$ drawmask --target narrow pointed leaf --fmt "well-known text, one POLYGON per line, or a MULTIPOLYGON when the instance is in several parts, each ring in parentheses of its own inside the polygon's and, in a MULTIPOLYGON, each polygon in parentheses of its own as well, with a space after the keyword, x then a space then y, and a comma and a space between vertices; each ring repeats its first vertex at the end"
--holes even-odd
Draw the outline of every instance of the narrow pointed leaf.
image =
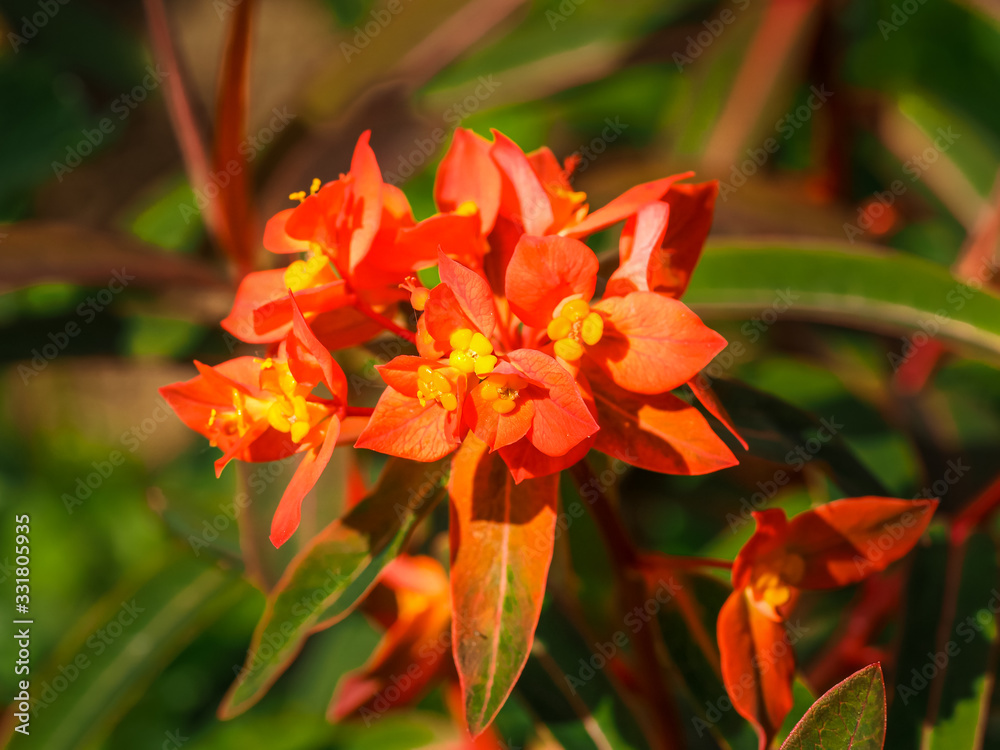
POLYGON ((886 719, 885 689, 880 665, 874 664, 858 672, 827 691, 809 710, 781 746, 782 750, 881 750, 885 741, 886 719))
POLYGON ((234 575, 186 558, 174 559, 131 593, 118 592, 100 604, 60 647, 61 658, 33 673, 33 716, 29 736, 14 732, 7 748, 66 750, 99 745, 123 714, 145 693, 147 686, 188 642, 252 589, 234 575), (63 684, 74 669, 78 675, 60 693, 52 687, 63 684), (111 641, 108 633, 120 633, 111 641))
POLYGON ((546 579, 553 552, 558 484, 558 474, 516 483, 498 453, 489 453, 486 445, 471 434, 455 456, 449 493, 451 497, 451 575, 453 615, 452 638, 468 727, 473 736, 479 735, 491 722, 516 684, 530 652, 543 600, 546 579))
POLYGON ((749 445, 751 455, 795 468, 801 468, 804 463, 801 452, 811 439, 818 440, 821 446, 820 451, 806 456, 823 468, 847 495, 858 496, 873 495, 886 496, 890 494, 881 483, 857 457, 843 439, 839 432, 845 428, 833 418, 822 415, 814 416, 777 397, 736 381, 719 379, 712 381, 711 385, 719 402, 727 411, 732 423, 749 445))
MULTIPOLYGON (((870 246, 828 243, 782 244, 729 240, 708 247, 693 277, 684 300, 701 316, 711 318, 758 313, 767 310, 778 314, 780 320, 814 320, 892 334, 937 326, 936 335, 942 340, 989 353, 992 358, 1000 351, 1000 296, 959 283, 946 268, 917 257, 870 246)), ((972 277, 984 284, 996 275, 996 266, 984 265, 974 270, 972 277)))
POLYGON ((264 613, 256 629, 244 668, 231 688, 219 710, 221 718, 231 718, 243 712, 263 696, 271 685, 292 662, 310 633, 330 625, 349 613, 375 582, 380 572, 400 552, 415 527, 442 496, 440 465, 393 459, 386 465, 380 483, 370 495, 314 538, 294 559, 269 597, 264 613))

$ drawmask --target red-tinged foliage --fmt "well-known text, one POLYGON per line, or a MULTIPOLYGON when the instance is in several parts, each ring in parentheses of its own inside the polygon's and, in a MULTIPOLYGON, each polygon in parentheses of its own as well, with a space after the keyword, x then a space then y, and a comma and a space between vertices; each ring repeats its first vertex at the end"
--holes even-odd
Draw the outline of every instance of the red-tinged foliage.
POLYGON ((367 723, 390 710, 411 704, 420 698, 433 682, 448 672, 448 633, 451 617, 448 579, 440 563, 427 556, 400 556, 386 568, 377 587, 384 592, 374 591, 368 601, 378 603, 382 592, 392 598, 392 607, 380 607, 381 611, 370 612, 386 631, 379 645, 366 664, 359 670, 346 675, 341 681, 328 713, 331 720, 339 720, 358 712, 367 723))
POLYGON ((355 446, 418 461, 434 461, 451 453, 460 443, 465 431, 462 418, 468 387, 469 376, 443 363, 418 357, 400 356, 377 369, 388 385, 380 398, 370 421, 359 437, 355 446), (422 368, 431 372, 430 378, 424 379, 420 373, 422 368), (448 393, 454 397, 453 403, 448 400, 448 393))
POLYGON ((553 551, 559 477, 552 475, 515 484, 504 463, 476 437, 470 435, 454 459, 449 489, 451 500, 450 540, 451 544, 452 639, 456 665, 463 691, 466 722, 473 737, 480 734, 493 719, 514 686, 526 662, 542 606, 547 574, 553 551))
POLYGON ((737 711, 753 725, 758 735, 760 750, 767 749, 793 704, 792 685, 795 668, 794 654, 783 623, 775 621, 763 615, 750 599, 749 591, 737 589, 727 599, 720 613, 717 627, 723 680, 733 704, 737 711))
POLYGON ((725 686, 738 711, 755 725, 761 740, 761 749, 767 746, 790 707, 794 659, 790 645, 779 641, 784 637, 784 622, 802 590, 835 588, 856 583, 882 570, 908 553, 924 533, 937 506, 937 500, 907 500, 873 497, 836 500, 787 520, 783 510, 769 509, 753 514, 758 527, 734 560, 732 571, 733 592, 720 614, 717 629, 725 686), (762 655, 770 658, 771 670, 761 669, 762 655))
POLYGON ((687 287, 711 227, 714 205, 718 192, 718 182, 712 182, 697 184, 672 184, 661 202, 648 204, 628 220, 622 234, 619 248, 620 268, 611 276, 606 294, 621 295, 633 291, 654 291, 679 299, 687 287))
POLYGON ((652 471, 673 474, 703 474, 730 467, 737 463, 735 456, 711 428, 698 410, 670 393, 665 393, 652 397, 643 397, 620 388, 597 371, 589 376, 600 426, 594 448, 632 465, 652 471))
POLYGON ((266 359, 242 357, 211 367, 196 362, 200 375, 188 381, 162 387, 161 394, 187 425, 209 438, 212 444, 222 449, 224 455, 215 463, 218 474, 231 459, 253 462, 278 460, 298 453, 305 454, 282 497, 273 520, 271 540, 277 547, 283 544, 299 525, 301 501, 318 479, 329 460, 339 435, 341 418, 345 417, 347 384, 344 373, 312 333, 293 301, 294 324, 274 356, 266 359), (318 397, 312 391, 321 384, 333 398, 318 397))

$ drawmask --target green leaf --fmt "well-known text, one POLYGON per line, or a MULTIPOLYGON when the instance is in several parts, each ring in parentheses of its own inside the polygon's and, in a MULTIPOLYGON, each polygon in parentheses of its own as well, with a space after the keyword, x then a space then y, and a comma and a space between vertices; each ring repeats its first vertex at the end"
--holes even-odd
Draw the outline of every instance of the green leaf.
POLYGON ((78 641, 64 644, 50 665, 33 680, 33 716, 28 737, 15 732, 8 747, 59 750, 90 747, 106 735, 125 711, 144 694, 146 687, 195 635, 250 589, 234 575, 186 558, 172 560, 135 591, 117 592, 102 603, 78 641))
POLYGON ((757 390, 739 382, 719 379, 712 382, 712 388, 728 412, 736 428, 748 443, 752 455, 786 465, 796 470, 801 469, 807 460, 827 467, 830 475, 846 494, 854 496, 889 494, 881 483, 855 455, 838 432, 844 428, 833 420, 819 419, 773 395, 757 390))
MULTIPOLYGON (((827 243, 778 244, 736 240, 710 244, 693 277, 684 301, 705 317, 772 312, 780 320, 813 320, 891 334, 912 331, 924 331, 953 343, 987 353, 995 360, 1000 350, 1000 297, 956 281, 946 269, 925 260, 869 246, 827 243)), ((992 278, 996 269, 985 268, 980 274, 980 282, 992 278)))
POLYGON ((922 747, 931 750, 981 747, 981 733, 988 718, 992 693, 991 654, 997 641, 996 612, 1000 610, 1000 598, 996 590, 997 566, 995 544, 986 534, 976 534, 961 546, 949 546, 944 539, 938 539, 932 547, 917 548, 910 575, 889 724, 889 734, 898 747, 922 747))
POLYGON ((544 607, 536 631, 532 652, 515 692, 525 701, 563 747, 584 750, 600 750, 606 748, 617 750, 638 750, 649 747, 634 716, 608 678, 609 660, 618 656, 633 634, 625 629, 617 630, 608 642, 592 647, 587 644, 571 623, 553 604, 544 607))
POLYGON ((886 718, 886 700, 881 668, 877 663, 861 670, 827 691, 808 711, 781 746, 783 750, 881 750, 885 740, 886 718))
POLYGON ((378 575, 400 552, 413 530, 443 495, 441 462, 429 464, 393 459, 388 462, 376 489, 344 516, 326 527, 294 559, 269 597, 265 611, 257 627, 244 667, 220 708, 220 716, 231 719, 257 702, 294 659, 310 633, 333 624, 350 612, 373 585, 378 575))

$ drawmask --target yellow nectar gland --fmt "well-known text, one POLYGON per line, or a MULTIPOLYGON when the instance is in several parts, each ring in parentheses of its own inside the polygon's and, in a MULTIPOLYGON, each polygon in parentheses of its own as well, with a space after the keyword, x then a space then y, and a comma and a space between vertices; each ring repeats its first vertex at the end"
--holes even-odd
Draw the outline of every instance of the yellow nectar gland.
POLYGON ((425 406, 430 401, 437 401, 446 411, 454 411, 458 405, 457 396, 454 390, 454 386, 440 370, 436 370, 427 365, 422 365, 417 369, 418 385, 417 395, 421 406, 425 406))
POLYGON ((284 272, 284 285, 294 293, 317 285, 317 276, 329 267, 329 262, 323 252, 313 252, 307 260, 297 260, 290 264, 284 272))
POLYGON ((519 391, 527 386, 527 381, 519 376, 512 374, 495 374, 489 376, 480 386, 480 394, 483 400, 490 402, 494 411, 500 414, 507 414, 517 408, 517 401, 519 391))
POLYGON ((583 344, 594 345, 601 340, 604 330, 603 319, 598 312, 593 312, 587 302, 581 299, 574 299, 565 303, 560 310, 558 315, 551 320, 547 327, 547 334, 553 342, 556 355, 565 360, 574 361, 580 358, 584 351, 583 344))
POLYGON ((268 423, 275 429, 290 435, 293 442, 297 444, 303 440, 313 427, 312 421, 305 395, 310 390, 298 384, 285 362, 276 363, 270 357, 261 364, 261 387, 272 393, 275 397, 267 412, 268 423))
POLYGON ((492 372, 497 362, 497 357, 493 355, 493 347, 489 340, 480 332, 475 332, 467 328, 461 328, 450 335, 449 342, 453 350, 449 356, 449 364, 464 373, 469 374, 474 373, 480 377, 484 377, 492 372))
POLYGON ((758 564, 755 568, 752 583, 752 587, 756 600, 764 602, 772 607, 779 607, 788 603, 792 596, 792 587, 800 582, 805 570, 805 564, 802 557, 793 553, 788 553, 758 564))

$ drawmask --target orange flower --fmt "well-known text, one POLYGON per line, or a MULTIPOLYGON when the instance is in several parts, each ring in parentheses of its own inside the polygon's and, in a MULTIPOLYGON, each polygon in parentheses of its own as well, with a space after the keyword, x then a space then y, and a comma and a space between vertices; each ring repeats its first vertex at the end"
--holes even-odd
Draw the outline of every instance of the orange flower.
POLYGON ((771 509, 753 514, 757 524, 756 531, 737 556, 732 571, 733 591, 720 612, 717 626, 723 681, 737 711, 755 726, 762 750, 768 746, 791 707, 795 658, 783 623, 802 590, 825 590, 857 583, 907 554, 926 530, 937 504, 937 500, 905 500, 871 497, 837 500, 787 520, 783 510, 771 509))
POLYGON ((286 541, 299 525, 301 503, 306 493, 313 487, 329 460, 340 432, 340 423, 346 412, 346 377, 341 369, 313 335, 293 299, 293 326, 274 356, 266 358, 242 357, 211 367, 195 362, 200 374, 191 380, 162 387, 160 392, 185 424, 208 438, 224 454, 216 462, 217 476, 231 459, 253 462, 275 461, 299 453, 305 454, 281 499, 272 523, 271 540, 278 547, 286 541), (329 399, 318 396, 312 392, 321 383, 333 396, 329 399))

